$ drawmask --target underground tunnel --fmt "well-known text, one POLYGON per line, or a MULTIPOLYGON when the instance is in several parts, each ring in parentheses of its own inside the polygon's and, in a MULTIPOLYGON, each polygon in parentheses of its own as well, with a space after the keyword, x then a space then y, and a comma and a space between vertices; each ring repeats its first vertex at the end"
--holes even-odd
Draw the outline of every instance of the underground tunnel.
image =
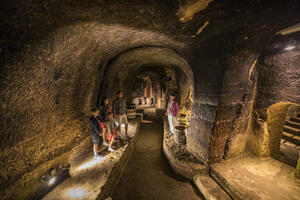
POLYGON ((70 0, 58 1, 2 0, 0 4, 1 15, 0 70, 0 195, 1 199, 40 199, 51 200, 72 199, 135 200, 160 199, 189 200, 204 199, 211 200, 268 199, 293 200, 300 199, 300 55, 300 2, 296 0, 249 1, 227 0, 147 0, 143 1, 131 0, 118 1, 114 0, 70 0), (112 146, 107 146, 103 140, 112 141, 112 146))

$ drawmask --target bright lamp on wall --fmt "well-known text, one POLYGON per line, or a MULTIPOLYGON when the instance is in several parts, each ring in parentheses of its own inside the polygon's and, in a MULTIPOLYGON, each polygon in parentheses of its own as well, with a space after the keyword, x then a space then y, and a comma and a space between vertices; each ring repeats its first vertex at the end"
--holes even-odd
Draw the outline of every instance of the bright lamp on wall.
POLYGON ((287 51, 295 49, 296 46, 288 46, 283 50, 287 51))

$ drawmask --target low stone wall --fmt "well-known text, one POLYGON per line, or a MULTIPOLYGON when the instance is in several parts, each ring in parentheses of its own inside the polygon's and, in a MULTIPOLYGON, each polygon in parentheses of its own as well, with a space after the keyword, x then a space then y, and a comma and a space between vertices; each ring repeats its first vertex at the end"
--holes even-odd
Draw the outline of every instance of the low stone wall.
POLYGON ((135 147, 141 122, 141 118, 139 117, 129 123, 129 133, 132 137, 129 142, 113 152, 109 153, 106 151, 102 151, 103 159, 96 160, 92 158, 92 144, 90 140, 86 140, 74 150, 70 160, 71 165, 70 172, 71 177, 67 179, 54 188, 51 192, 46 195, 43 199, 48 200, 55 200, 72 199, 69 194, 73 193, 75 196, 78 190, 83 196, 77 197, 77 199, 105 199, 111 196, 126 167, 129 160, 130 159, 135 147))
POLYGON ((173 137, 168 131, 169 127, 166 117, 163 118, 164 124, 164 130, 163 147, 163 151, 171 167, 174 171, 174 172, 191 180, 193 180, 194 175, 204 174, 208 174, 208 166, 200 163, 192 154, 188 152, 185 146, 186 145, 181 145, 175 144, 173 137))

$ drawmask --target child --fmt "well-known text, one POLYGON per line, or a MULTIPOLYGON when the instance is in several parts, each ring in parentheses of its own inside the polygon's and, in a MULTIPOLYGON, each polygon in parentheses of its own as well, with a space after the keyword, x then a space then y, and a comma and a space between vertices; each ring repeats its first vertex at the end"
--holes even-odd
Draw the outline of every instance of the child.
POLYGON ((113 113, 111 112, 109 112, 108 115, 107 130, 108 128, 107 136, 107 140, 110 141, 108 149, 108 151, 113 152, 114 150, 113 148, 112 150, 112 145, 117 135, 118 127, 116 125, 116 121, 114 120, 113 113))
POLYGON ((103 101, 102 99, 101 105, 99 109, 99 112, 100 126, 102 130, 102 133, 103 145, 108 146, 108 144, 106 140, 106 139, 105 135, 106 137, 107 123, 107 115, 109 111, 109 98, 107 97, 103 97, 103 101))
POLYGON ((101 158, 101 155, 98 154, 98 146, 99 140, 101 129, 100 125, 100 121, 98 120, 99 110, 95 109, 92 109, 92 115, 90 119, 91 123, 92 131, 93 149, 94 153, 94 158, 101 158))

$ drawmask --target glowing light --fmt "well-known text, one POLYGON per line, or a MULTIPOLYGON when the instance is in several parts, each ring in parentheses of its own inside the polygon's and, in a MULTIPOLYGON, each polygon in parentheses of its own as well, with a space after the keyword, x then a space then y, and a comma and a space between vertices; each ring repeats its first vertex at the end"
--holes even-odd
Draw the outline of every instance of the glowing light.
POLYGON ((88 193, 86 189, 79 187, 78 188, 70 189, 67 191, 67 195, 71 198, 77 199, 81 199, 85 197, 88 193))
POLYGON ((53 177, 48 181, 48 184, 49 186, 54 184, 54 183, 56 179, 57 178, 53 177))
POLYGON ((104 157, 102 158, 93 159, 85 163, 78 167, 78 170, 81 170, 89 168, 94 166, 104 161, 105 159, 104 157))
POLYGON ((121 127, 125 127, 125 124, 121 124, 121 127))
POLYGON ((296 47, 294 46, 289 46, 284 49, 285 50, 292 50, 296 47))

